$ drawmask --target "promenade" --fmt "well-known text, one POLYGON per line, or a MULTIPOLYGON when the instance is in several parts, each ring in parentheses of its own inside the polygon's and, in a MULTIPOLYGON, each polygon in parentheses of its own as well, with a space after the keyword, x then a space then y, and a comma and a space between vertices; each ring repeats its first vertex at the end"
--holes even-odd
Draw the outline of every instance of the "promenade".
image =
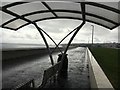
MULTIPOLYGON (((27 60, 25 63, 12 64, 7 66, 7 64, 5 69, 3 69, 3 80, 2 84, 3 88, 13 88, 21 83, 23 83, 30 79, 34 79, 35 83, 35 87, 36 87, 41 83, 43 76, 43 71, 49 67, 51 66, 51 64, 48 56, 46 55, 42 57, 29 58, 27 57, 26 56, 27 60), (8 67, 10 68, 7 68, 8 67)), ((85 50, 87 49, 80 47, 76 48, 73 49, 69 50, 68 49, 67 55, 68 53, 68 77, 65 81, 64 79, 61 84, 49 85, 49 82, 46 86, 46 88, 78 88, 88 88, 90 87, 89 83, 88 72, 88 66, 87 68, 88 63, 89 62, 85 61, 85 50), (64 84, 63 82, 64 80, 64 84)), ((58 54, 59 53, 54 53, 53 57, 55 61, 56 62, 57 62, 58 54)), ((26 60, 25 58, 22 59, 26 60)), ((18 60, 20 60, 19 58, 18 60)))

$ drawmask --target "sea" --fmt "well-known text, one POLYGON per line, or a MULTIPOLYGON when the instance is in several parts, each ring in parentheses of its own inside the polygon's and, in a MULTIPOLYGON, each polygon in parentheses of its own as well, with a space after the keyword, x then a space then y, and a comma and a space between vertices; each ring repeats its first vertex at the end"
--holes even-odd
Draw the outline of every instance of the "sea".
MULTIPOLYGON (((45 48, 47 47, 43 44, 30 44, 16 43, 0 43, 0 50, 4 51, 13 50, 19 50, 30 49, 34 49, 45 48)), ((50 49, 51 48, 55 47, 55 45, 49 45, 50 49)))

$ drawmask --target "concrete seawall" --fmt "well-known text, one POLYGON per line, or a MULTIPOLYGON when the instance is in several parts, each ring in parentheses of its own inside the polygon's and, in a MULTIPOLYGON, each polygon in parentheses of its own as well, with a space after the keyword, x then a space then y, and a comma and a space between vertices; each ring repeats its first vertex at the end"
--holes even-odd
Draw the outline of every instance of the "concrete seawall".
POLYGON ((90 82, 91 88, 92 88, 95 89, 93 88, 100 90, 98 89, 102 90, 100 89, 105 89, 114 90, 114 89, 112 85, 103 71, 97 62, 92 54, 88 48, 86 48, 86 59, 88 60, 89 66, 89 70, 90 82))

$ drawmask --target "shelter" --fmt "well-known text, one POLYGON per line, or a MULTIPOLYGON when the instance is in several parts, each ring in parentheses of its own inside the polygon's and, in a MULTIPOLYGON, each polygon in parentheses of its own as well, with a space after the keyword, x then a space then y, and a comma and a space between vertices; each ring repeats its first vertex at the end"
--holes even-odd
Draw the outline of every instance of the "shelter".
POLYGON ((71 43, 75 36, 85 23, 85 22, 89 22, 94 23, 98 25, 102 26, 111 30, 119 26, 120 24, 120 17, 119 2, 86 2, 79 2, 78 0, 72 1, 33 1, 29 1, 29 2, 22 0, 24 1, 16 2, 2 2, 2 6, 0 8, 1 11, 0 12, 2 15, 2 22, 1 26, 2 28, 6 28, 12 30, 17 30, 27 25, 32 24, 36 27, 43 39, 45 43, 48 50, 52 65, 54 65, 54 63, 50 49, 46 39, 43 33, 45 33, 55 44, 57 48, 61 42, 68 36, 72 33, 74 32, 74 33, 69 42, 64 52, 62 59, 63 59, 71 43), (54 41, 45 31, 38 26, 36 22, 45 20, 49 20, 47 19, 71 19, 82 20, 83 22, 77 27, 67 35, 57 44, 54 41))

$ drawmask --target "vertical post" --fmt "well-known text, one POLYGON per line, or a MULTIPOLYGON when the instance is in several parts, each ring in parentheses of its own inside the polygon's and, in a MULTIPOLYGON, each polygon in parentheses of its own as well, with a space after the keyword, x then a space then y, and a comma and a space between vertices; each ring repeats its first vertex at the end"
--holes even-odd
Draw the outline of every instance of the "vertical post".
POLYGON ((65 60, 65 56, 68 49, 71 43, 78 32, 82 27, 85 23, 86 18, 85 15, 85 3, 83 2, 81 2, 81 8, 83 21, 76 29, 76 30, 73 35, 70 39, 64 52, 61 58, 62 63, 61 64, 59 70, 60 71, 62 69, 64 60, 65 60))
POLYGON ((94 30, 94 25, 90 25, 92 26, 92 44, 93 46, 93 42, 94 30))
POLYGON ((37 27, 39 26, 35 23, 33 23, 35 27, 36 27, 43 39, 48 50, 49 55, 51 62, 52 65, 54 65, 54 63, 50 50, 49 46, 46 39, 45 38, 42 32, 40 27, 37 27))
MULTIPOLYGON (((67 76, 68 72, 67 74, 68 66, 68 60, 67 55, 66 53, 64 59, 62 63, 63 63, 63 65, 59 71, 58 74, 58 79, 59 77, 66 78, 67 78, 68 74, 67 76)), ((63 55, 63 53, 58 55, 59 56, 57 62, 61 61, 61 59, 63 55)))
MULTIPOLYGON (((68 43, 68 44, 65 50, 64 54, 66 54, 67 51, 71 43, 78 32, 82 27, 85 23, 85 18, 86 20, 85 13, 85 3, 83 2, 81 2, 81 8, 83 21, 81 25, 77 27, 77 29, 73 35, 68 43)), ((64 58, 64 55, 63 56, 64 58)))
POLYGON ((82 23, 77 29, 73 35, 68 43, 66 48, 64 52, 65 55, 71 43, 78 32, 82 27, 85 23, 84 20, 82 23))
MULTIPOLYGON (((42 30, 53 42, 56 46, 55 50, 57 47, 61 53, 62 55, 62 51, 59 47, 59 45, 57 45, 55 41, 48 35, 50 34, 48 34, 43 30, 42 30)), ((50 54, 52 54, 54 50, 50 52, 52 53, 50 54)))
MULTIPOLYGON (((65 67, 64 69, 63 65, 68 66, 64 64, 68 64, 69 63, 64 60, 68 60, 64 57, 66 57, 66 53, 72 41, 78 32, 82 27, 85 23, 84 20, 81 25, 78 27, 77 28, 77 29, 73 35, 68 43, 66 48, 60 59, 61 59, 61 63, 62 62, 60 66, 58 71, 61 72, 63 68, 64 71, 65 67), (67 63, 64 63, 65 62, 67 63)), ((66 73, 67 73, 67 72, 66 71, 66 73)), ((61 75, 61 77, 62 77, 62 76, 61 75)))
POLYGON ((55 49, 59 46, 64 39, 65 39, 76 30, 78 29, 76 28, 69 33, 60 41, 52 52, 53 53, 55 49))

